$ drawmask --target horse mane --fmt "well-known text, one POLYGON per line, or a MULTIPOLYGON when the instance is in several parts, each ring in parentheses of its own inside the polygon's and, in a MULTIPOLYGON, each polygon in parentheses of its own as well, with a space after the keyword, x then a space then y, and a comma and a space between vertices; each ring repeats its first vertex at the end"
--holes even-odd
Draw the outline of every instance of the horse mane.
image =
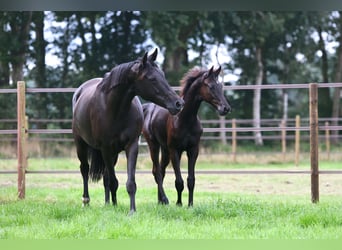
POLYGON ((201 68, 197 66, 195 66, 186 73, 180 81, 182 89, 181 90, 180 95, 181 97, 185 96, 188 91, 195 81, 198 78, 203 75, 206 71, 206 70, 201 68))
POLYGON ((117 65, 109 72, 105 73, 102 80, 99 85, 100 88, 106 92, 110 91, 112 89, 118 85, 124 83, 128 82, 128 78, 129 72, 134 63, 138 62, 136 61, 132 61, 134 62, 129 62, 117 65))

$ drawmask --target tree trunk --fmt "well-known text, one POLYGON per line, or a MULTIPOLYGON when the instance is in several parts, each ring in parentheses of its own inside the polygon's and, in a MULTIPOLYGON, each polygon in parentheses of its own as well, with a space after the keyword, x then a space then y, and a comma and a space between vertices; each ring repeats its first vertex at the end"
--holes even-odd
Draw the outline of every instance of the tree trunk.
MULTIPOLYGON (((320 98, 320 100, 325 100, 323 101, 319 101, 318 106, 318 114, 322 117, 330 117, 332 113, 332 101, 330 95, 330 89, 328 88, 319 88, 318 91, 318 95, 320 98)), ((327 52, 325 46, 325 42, 323 38, 322 33, 323 32, 321 26, 318 26, 317 30, 319 35, 319 48, 322 53, 322 66, 321 64, 322 79, 324 83, 328 83, 329 82, 328 73, 328 63, 327 52)))
MULTIPOLYGON (((46 51, 45 53, 46 47, 46 42, 44 38, 44 11, 38 11, 33 13, 32 18, 34 25, 34 30, 36 37, 35 41, 33 45, 35 50, 35 62, 36 66, 34 72, 34 77, 36 85, 41 88, 44 87, 49 87, 47 83, 46 74, 46 65, 45 61, 46 51)), ((47 104, 48 106, 48 94, 42 93, 38 93, 40 94, 34 95, 35 100, 35 104, 37 108, 37 112, 36 116, 42 118, 48 118, 47 104)), ((38 123, 37 126, 38 129, 45 129, 48 125, 45 123, 38 123)))
POLYGON ((13 13, 13 17, 10 22, 11 31, 11 35, 13 40, 13 43, 17 45, 12 47, 10 52, 11 56, 12 74, 12 80, 15 85, 19 81, 23 80, 23 70, 26 60, 26 55, 28 51, 28 45, 30 26, 31 22, 32 12, 21 12, 19 13, 13 13))
MULTIPOLYGON (((339 14, 340 16, 338 25, 339 25, 340 34, 339 39, 338 55, 337 54, 338 58, 336 66, 335 77, 335 82, 341 82, 342 80, 342 13, 340 10, 339 14)), ((341 88, 335 86, 333 95, 332 112, 332 119, 333 117, 332 125, 337 127, 338 123, 337 119, 339 118, 340 108, 341 103, 340 105, 341 88)), ((332 137, 332 143, 337 145, 338 141, 338 131, 336 130, 331 131, 332 137)))
MULTIPOLYGON (((253 125, 256 129, 260 129, 261 125, 260 124, 260 113, 261 93, 261 89, 256 89, 254 90, 253 103, 253 125)), ((257 68, 256 85, 260 85, 262 84, 263 76, 263 70, 262 55, 262 51, 260 47, 256 47, 256 52, 257 68)), ((255 143, 257 145, 263 145, 263 141, 261 133, 261 131, 256 131, 255 133, 254 131, 255 143)))
POLYGON ((9 85, 10 79, 10 70, 8 62, 4 61, 3 61, 1 62, 0 63, 0 87, 7 87, 9 85))
POLYGON ((171 51, 166 51, 164 64, 163 65, 163 69, 167 77, 166 77, 171 85, 177 85, 182 76, 183 72, 182 71, 183 67, 188 65, 188 60, 187 49, 182 47, 179 47, 171 51))
POLYGON ((46 42, 44 38, 44 14, 43 10, 38 12, 34 12, 33 15, 33 21, 35 25, 35 28, 36 40, 34 44, 36 60, 36 73, 35 80, 38 87, 46 87, 46 68, 45 61, 46 51, 45 53, 46 47, 46 42))

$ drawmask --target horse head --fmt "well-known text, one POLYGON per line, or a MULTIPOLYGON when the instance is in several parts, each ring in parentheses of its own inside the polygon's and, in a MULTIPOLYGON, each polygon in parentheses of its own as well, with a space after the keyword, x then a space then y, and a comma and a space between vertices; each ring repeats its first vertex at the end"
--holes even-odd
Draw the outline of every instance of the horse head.
POLYGON ((156 48, 152 54, 148 56, 147 51, 143 57, 137 60, 133 65, 131 69, 131 72, 134 78, 134 89, 136 94, 147 100, 157 104, 169 110, 169 112, 173 115, 177 113, 183 108, 184 102, 176 93, 170 86, 166 79, 164 74, 155 63, 157 57, 158 51, 156 48))
POLYGON ((201 96, 203 100, 211 104, 218 112, 221 116, 225 115, 229 112, 231 111, 231 107, 228 102, 224 95, 223 90, 223 85, 219 83, 218 82, 218 76, 221 70, 221 66, 217 69, 215 71, 213 65, 208 71, 203 74, 201 79, 202 83, 199 91, 201 96))

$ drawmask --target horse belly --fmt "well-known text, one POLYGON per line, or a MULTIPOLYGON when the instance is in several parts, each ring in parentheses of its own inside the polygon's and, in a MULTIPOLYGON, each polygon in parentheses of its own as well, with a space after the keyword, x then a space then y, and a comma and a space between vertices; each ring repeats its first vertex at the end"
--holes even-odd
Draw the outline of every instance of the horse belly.
POLYGON ((132 144, 137 141, 139 136, 140 136, 143 124, 143 115, 140 103, 137 99, 133 99, 130 109, 126 112, 124 116, 117 119, 114 122, 113 130, 117 131, 112 135, 112 141, 116 146, 122 150, 124 150, 126 146, 132 144))

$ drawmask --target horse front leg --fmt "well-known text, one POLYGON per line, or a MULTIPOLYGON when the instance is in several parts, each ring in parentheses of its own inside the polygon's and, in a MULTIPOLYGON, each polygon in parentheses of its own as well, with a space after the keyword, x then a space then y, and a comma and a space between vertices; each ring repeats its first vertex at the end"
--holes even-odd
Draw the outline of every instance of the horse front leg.
POLYGON ((196 146, 187 151, 188 163, 188 171, 187 184, 189 193, 188 206, 193 206, 193 195, 195 184, 195 166, 197 159, 199 151, 199 150, 198 146, 196 146))
POLYGON ((137 187, 136 186, 135 176, 136 170, 136 165, 138 153, 138 141, 137 139, 134 143, 127 147, 125 151, 127 160, 127 177, 126 188, 130 198, 130 214, 132 214, 136 211, 135 196, 137 187))
POLYGON ((179 206, 182 206, 182 192, 184 189, 184 182, 182 178, 180 168, 180 164, 181 152, 179 152, 176 150, 170 150, 170 154, 171 160, 175 175, 176 179, 175 181, 175 185, 177 192, 177 200, 176 204, 179 206))

